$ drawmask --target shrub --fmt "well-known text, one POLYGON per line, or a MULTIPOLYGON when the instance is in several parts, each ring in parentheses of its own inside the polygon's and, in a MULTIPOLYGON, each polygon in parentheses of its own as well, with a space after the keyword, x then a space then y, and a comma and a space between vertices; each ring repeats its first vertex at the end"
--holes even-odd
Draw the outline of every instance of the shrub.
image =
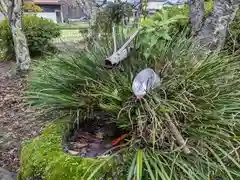
MULTIPOLYGON (((175 34, 182 31, 184 29, 189 25, 189 10, 187 5, 183 5, 185 6, 181 8, 176 7, 178 6, 168 7, 164 8, 164 12, 166 9, 168 16, 168 18, 171 18, 175 16, 183 16, 187 18, 181 18, 177 21, 172 24, 170 30, 171 34, 175 34)), ((156 14, 152 17, 154 21, 161 21, 161 19, 163 19, 156 14)))
MULTIPOLYGON (((174 33, 178 33, 174 31, 177 29, 175 27, 181 24, 181 22, 185 22, 188 18, 185 16, 181 15, 169 16, 169 12, 164 10, 162 11, 157 13, 152 17, 142 20, 140 24, 142 28, 140 32, 139 33, 137 43, 144 53, 145 58, 147 59, 151 56, 153 59, 155 56, 155 49, 156 49, 160 48, 157 46, 161 46, 161 41, 164 40, 171 40, 171 35, 174 33)), ((176 30, 179 32, 180 28, 179 30, 176 30)))
POLYGON ((26 3, 26 5, 25 3, 23 7, 24 11, 35 12, 41 12, 44 10, 42 8, 34 3, 26 3))
MULTIPOLYGON (((47 19, 42 18, 32 15, 24 15, 22 21, 23 25, 23 31, 25 34, 31 56, 40 55, 38 54, 43 53, 49 50, 51 40, 60 36, 60 30, 59 26, 52 21, 47 19)), ((7 50, 7 56, 12 56, 14 53, 12 38, 10 28, 8 23, 6 19, 4 21, 0 23, 0 39, 1 39, 4 46, 7 50)))
POLYGON ((82 51, 70 57, 59 57, 51 61, 36 69, 35 74, 30 80, 31 90, 26 95, 30 104, 45 111, 59 111, 72 116, 72 120, 76 120, 82 113, 101 109, 115 114, 115 121, 119 127, 130 132, 130 140, 119 154, 124 154, 123 163, 118 166, 118 172, 130 179, 189 179, 198 180, 215 179, 218 175, 225 179, 240 179, 240 174, 239 146, 240 122, 239 115, 240 105, 240 68, 238 59, 230 56, 213 55, 205 56, 201 49, 196 49, 191 41, 181 34, 167 41, 162 41, 156 53, 157 57, 146 59, 141 56, 142 52, 137 52, 130 58, 123 61, 120 68, 108 70, 101 66, 104 59, 109 55, 105 44, 89 51, 82 51), (136 101, 132 94, 131 87, 134 76, 144 67, 150 67, 160 72, 162 80, 161 86, 153 90, 141 100, 136 101), (169 123, 174 123, 180 134, 184 138, 186 145, 179 143, 169 123), (189 154, 184 153, 183 148, 187 146, 191 150, 189 154))
MULTIPOLYGON (((188 26, 190 25, 189 14, 189 7, 186 3, 183 7, 179 8, 176 6, 168 7, 164 8, 168 13, 169 18, 176 16, 180 16, 179 15, 187 17, 188 18, 183 18, 178 21, 171 26, 172 27, 171 30, 173 34, 180 32, 188 26)), ((205 12, 207 16, 211 11, 213 6, 212 0, 208 0, 210 1, 205 2, 205 12)), ((160 16, 155 15, 154 14, 152 18, 155 20, 160 20, 159 17, 160 16)))
POLYGON ((112 28, 113 24, 118 25, 122 25, 123 21, 122 20, 127 17, 130 17, 132 14, 132 5, 128 3, 124 2, 120 3, 110 3, 105 6, 102 10, 98 12, 95 25, 93 28, 96 32, 107 33, 112 33, 112 28))
POLYGON ((4 43, 3 45, 1 38, 0 41, 0 61, 5 59, 5 54, 4 43))
POLYGON ((231 52, 238 51, 239 53, 240 43, 240 31, 239 33, 240 25, 240 10, 238 10, 237 14, 234 20, 233 21, 230 25, 228 37, 226 40, 226 44, 225 48, 231 52))

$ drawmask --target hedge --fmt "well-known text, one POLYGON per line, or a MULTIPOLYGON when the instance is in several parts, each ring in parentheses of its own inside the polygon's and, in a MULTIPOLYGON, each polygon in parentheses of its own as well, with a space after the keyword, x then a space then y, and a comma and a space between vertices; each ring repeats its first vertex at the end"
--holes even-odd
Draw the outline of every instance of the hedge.
MULTIPOLYGON (((29 49, 31 56, 35 56, 46 52, 50 50, 51 44, 50 45, 51 40, 60 36, 60 28, 57 24, 50 20, 38 17, 34 15, 24 15, 22 19, 22 28, 25 35, 26 36, 29 49)), ((9 57, 13 57, 14 53, 14 51, 12 37, 9 24, 7 20, 5 20, 0 23, 0 36, 2 47, 3 45, 6 50, 7 48, 7 52, 6 56, 9 57)))

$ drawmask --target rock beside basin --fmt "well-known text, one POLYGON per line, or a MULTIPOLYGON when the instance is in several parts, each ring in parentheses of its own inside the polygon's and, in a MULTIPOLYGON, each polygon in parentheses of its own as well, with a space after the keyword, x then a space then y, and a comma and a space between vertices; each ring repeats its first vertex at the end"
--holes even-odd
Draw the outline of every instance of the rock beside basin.
POLYGON ((17 178, 17 174, 15 173, 10 172, 7 170, 0 167, 0 180, 16 180, 17 178))

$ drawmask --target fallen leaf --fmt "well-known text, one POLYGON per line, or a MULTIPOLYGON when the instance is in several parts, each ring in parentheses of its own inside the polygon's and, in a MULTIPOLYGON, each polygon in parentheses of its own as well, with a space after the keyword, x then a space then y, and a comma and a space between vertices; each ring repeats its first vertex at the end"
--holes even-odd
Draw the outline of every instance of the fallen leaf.
POLYGON ((86 143, 75 143, 74 145, 76 146, 74 147, 81 148, 88 146, 88 144, 86 143))
POLYGON ((73 155, 75 155, 79 154, 79 152, 71 150, 68 151, 68 152, 73 155))

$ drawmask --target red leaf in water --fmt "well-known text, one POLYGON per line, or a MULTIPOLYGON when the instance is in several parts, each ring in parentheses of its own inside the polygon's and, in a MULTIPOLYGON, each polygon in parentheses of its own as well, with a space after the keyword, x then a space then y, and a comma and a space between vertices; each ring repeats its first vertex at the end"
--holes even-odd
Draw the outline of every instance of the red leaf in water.
POLYGON ((128 136, 128 134, 124 134, 122 135, 118 138, 113 140, 112 142, 112 146, 114 146, 121 142, 123 140, 128 136))

